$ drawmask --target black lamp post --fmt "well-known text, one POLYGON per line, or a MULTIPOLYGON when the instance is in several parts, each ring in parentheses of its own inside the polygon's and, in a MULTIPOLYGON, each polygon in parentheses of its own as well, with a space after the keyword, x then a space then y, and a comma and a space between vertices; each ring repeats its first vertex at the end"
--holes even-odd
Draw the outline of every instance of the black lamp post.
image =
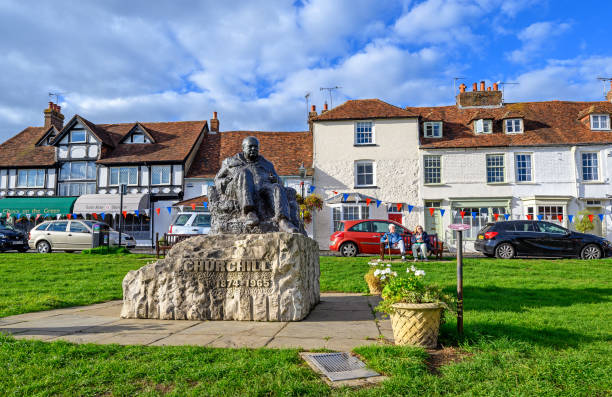
POLYGON ((126 184, 120 184, 119 187, 120 198, 119 229, 119 236, 118 243, 119 247, 121 247, 122 237, 122 233, 123 219, 122 221, 123 213, 123 195, 127 193, 127 188, 126 184))

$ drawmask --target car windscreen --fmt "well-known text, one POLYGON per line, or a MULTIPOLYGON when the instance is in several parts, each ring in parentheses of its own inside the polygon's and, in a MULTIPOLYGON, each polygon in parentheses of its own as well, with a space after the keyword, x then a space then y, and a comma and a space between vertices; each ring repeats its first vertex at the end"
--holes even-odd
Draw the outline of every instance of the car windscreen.
POLYGON ((173 225, 178 226, 184 226, 188 221, 191 218, 192 214, 179 214, 173 223, 173 225))
POLYGON ((479 234, 483 234, 490 230, 493 226, 493 224, 486 224, 488 225, 484 225, 486 226, 482 228, 479 232, 479 234))

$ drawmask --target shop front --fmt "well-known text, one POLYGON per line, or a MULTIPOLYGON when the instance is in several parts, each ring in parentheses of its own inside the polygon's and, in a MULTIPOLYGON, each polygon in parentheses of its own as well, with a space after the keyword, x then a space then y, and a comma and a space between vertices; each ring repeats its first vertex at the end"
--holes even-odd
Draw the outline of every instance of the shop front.
POLYGON ((73 207, 77 198, 75 197, 21 197, 17 198, 5 198, 0 200, 0 209, 2 222, 6 224, 11 225, 15 228, 26 233, 37 224, 45 220, 54 219, 59 215, 62 216, 73 213, 73 207))

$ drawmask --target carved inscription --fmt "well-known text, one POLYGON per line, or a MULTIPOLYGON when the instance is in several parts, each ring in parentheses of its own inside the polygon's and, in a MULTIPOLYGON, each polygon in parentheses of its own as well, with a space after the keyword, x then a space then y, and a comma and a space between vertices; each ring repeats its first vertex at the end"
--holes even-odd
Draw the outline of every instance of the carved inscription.
POLYGON ((271 263, 265 261, 244 259, 238 260, 224 260, 192 258, 183 258, 181 266, 182 271, 186 273, 198 273, 197 277, 199 282, 209 288, 226 288, 246 290, 247 289, 253 292, 266 292, 266 289, 272 287, 271 272, 271 263))

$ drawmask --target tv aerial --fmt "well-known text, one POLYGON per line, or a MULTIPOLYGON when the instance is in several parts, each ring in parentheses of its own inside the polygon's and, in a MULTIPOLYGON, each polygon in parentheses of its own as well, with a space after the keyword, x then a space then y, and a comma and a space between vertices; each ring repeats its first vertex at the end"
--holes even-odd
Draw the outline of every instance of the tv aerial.
POLYGON ((341 88, 343 88, 339 86, 334 86, 336 87, 322 87, 321 86, 320 91, 328 91, 329 96, 330 100, 330 109, 334 108, 333 107, 333 98, 332 92, 341 88))

